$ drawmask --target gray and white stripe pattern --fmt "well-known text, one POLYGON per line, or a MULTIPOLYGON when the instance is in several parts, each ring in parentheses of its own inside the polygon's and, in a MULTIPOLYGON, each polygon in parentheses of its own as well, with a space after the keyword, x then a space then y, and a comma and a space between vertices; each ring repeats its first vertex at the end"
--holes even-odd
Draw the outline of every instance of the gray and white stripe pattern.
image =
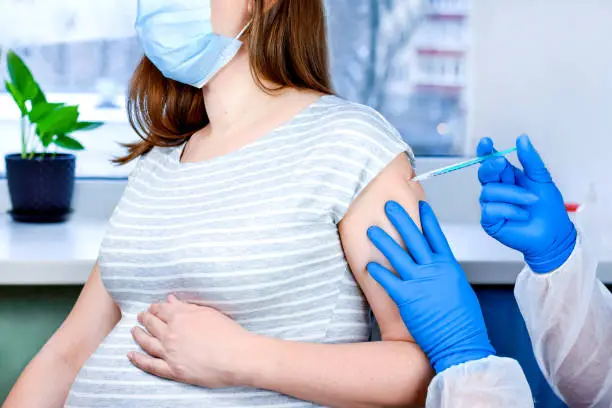
POLYGON ((180 163, 181 148, 156 148, 140 160, 131 176, 123 197, 113 215, 100 252, 100 268, 104 285, 121 309, 122 319, 82 368, 71 389, 66 406, 74 408, 94 407, 133 408, 200 407, 312 407, 317 405, 265 390, 238 388, 211 390, 159 379, 134 368, 126 358, 127 351, 138 349, 130 335, 137 313, 170 294, 219 309, 252 332, 288 340, 325 343, 366 342, 370 334, 369 308, 347 265, 341 246, 337 225, 356 196, 390 161, 403 152, 412 153, 394 129, 372 109, 326 95, 286 123, 262 138, 232 153, 199 163, 180 163))

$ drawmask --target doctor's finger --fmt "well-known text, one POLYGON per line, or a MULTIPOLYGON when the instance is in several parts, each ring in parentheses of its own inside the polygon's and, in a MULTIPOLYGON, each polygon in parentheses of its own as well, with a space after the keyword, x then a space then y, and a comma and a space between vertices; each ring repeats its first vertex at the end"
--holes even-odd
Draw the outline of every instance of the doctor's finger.
POLYGON ((389 201, 385 207, 387 216, 394 226, 400 235, 408 251, 417 264, 430 264, 433 260, 431 249, 427 241, 411 217, 401 205, 393 201, 389 201))
POLYGON ((480 201, 485 203, 490 202, 495 202, 511 204, 522 206, 527 206, 535 204, 539 199, 539 197, 533 193, 519 186, 500 183, 490 183, 483 186, 481 194, 480 201))
POLYGON ((414 267, 416 266, 413 259, 411 257, 398 243, 379 227, 372 227, 368 229, 368 237, 377 248, 387 259, 393 267, 400 275, 404 280, 412 278, 411 273, 407 272, 407 268, 414 267))
POLYGON ((480 140, 478 145, 477 148, 477 156, 480 157, 490 155, 497 151, 494 146, 494 142, 491 138, 485 137, 480 140))
POLYGON ((404 282, 389 270, 377 263, 369 263, 366 268, 370 274, 388 293, 391 298, 397 303, 402 303, 404 297, 401 289, 404 282))
POLYGON ((514 183, 514 171, 512 166, 505 157, 496 157, 484 161, 480 166, 478 173, 479 180, 482 185, 493 182, 502 182, 511 184, 514 183))
POLYGON ((552 181, 551 176, 546 166, 538 152, 534 147, 527 135, 522 135, 517 139, 518 157, 523 167, 524 173, 528 178, 536 182, 543 183, 548 183, 552 181))
POLYGON ((529 221, 530 215, 528 211, 512 204, 492 202, 493 203, 481 203, 481 224, 491 225, 503 220, 514 221, 529 221))
POLYGON ((448 254, 452 255, 451 249, 432 208, 428 203, 423 201, 419 203, 422 228, 423 228, 423 233, 426 238, 429 245, 434 252, 438 254, 448 254))

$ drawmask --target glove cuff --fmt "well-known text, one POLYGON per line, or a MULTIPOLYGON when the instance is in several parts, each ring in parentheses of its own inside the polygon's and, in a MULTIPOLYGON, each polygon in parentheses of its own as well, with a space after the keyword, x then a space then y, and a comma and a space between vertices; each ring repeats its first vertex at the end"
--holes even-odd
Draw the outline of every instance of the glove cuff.
POLYGON ((440 373, 451 367, 471 361, 483 359, 496 354, 495 350, 489 342, 486 344, 482 344, 481 347, 472 347, 468 349, 458 350, 451 350, 443 356, 439 356, 439 358, 431 362, 436 374, 440 373))
POLYGON ((569 258, 573 252, 577 241, 577 231, 573 223, 570 220, 568 231, 561 240, 557 240, 552 246, 549 251, 538 256, 524 256, 525 261, 533 272, 542 274, 551 272, 562 266, 569 258))

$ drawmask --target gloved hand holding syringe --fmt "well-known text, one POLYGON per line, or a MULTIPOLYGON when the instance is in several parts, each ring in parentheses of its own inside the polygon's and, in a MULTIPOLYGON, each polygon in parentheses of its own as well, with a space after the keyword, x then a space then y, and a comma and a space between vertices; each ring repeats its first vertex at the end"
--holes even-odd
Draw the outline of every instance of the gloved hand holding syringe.
POLYGON ((500 156, 504 156, 513 152, 517 151, 517 146, 509 149, 484 156, 476 158, 461 162, 424 173, 415 177, 411 180, 417 182, 422 181, 441 175, 446 174, 469 167, 475 165, 479 164, 491 158, 500 156))

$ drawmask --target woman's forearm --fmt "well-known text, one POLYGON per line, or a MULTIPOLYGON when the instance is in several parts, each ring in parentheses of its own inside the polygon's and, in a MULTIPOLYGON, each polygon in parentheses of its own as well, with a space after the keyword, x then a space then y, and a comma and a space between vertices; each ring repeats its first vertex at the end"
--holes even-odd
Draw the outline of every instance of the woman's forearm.
POLYGON ((102 285, 97 264, 96 264, 75 305, 66 320, 28 365, 13 388, 2 408, 58 408, 63 407, 73 381, 90 354, 94 352, 102 340, 118 322, 121 316, 120 311, 102 285))
POLYGON ((78 372, 78 368, 59 356, 51 352, 47 352, 43 349, 28 365, 19 378, 2 407, 3 408, 61 408, 64 404, 70 388, 78 372))
POLYGON ((291 342, 261 337, 257 337, 254 341, 255 354, 250 356, 249 363, 242 365, 244 371, 240 382, 247 386, 271 390, 322 405, 338 408, 400 407, 423 406, 428 385, 433 375, 430 365, 422 351, 414 343, 388 341, 365 343, 343 344, 318 344, 291 342))

